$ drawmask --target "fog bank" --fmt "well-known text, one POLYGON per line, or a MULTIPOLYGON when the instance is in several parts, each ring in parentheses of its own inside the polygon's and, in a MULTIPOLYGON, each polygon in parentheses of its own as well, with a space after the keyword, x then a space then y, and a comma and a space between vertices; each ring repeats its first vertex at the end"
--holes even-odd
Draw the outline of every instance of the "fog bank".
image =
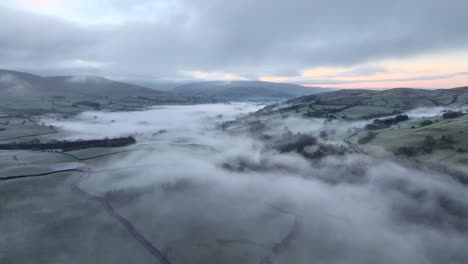
MULTIPOLYGON (((88 165, 97 172, 83 183, 83 187, 93 193, 105 195, 153 242, 165 248, 169 259, 174 263, 373 263, 468 263, 468 194, 466 187, 447 175, 421 167, 416 168, 389 160, 376 159, 365 155, 349 153, 310 160, 295 152, 280 153, 262 140, 248 133, 230 133, 220 129, 218 124, 260 108, 250 104, 167 106, 136 112, 87 112, 69 120, 46 119, 46 123, 62 128, 67 138, 90 138, 135 135, 139 143, 131 149, 139 150, 97 162, 90 161, 88 165)), ((317 134, 328 126, 321 120, 314 120, 315 125, 305 126, 298 119, 288 119, 283 123, 294 132, 317 134)), ((343 130, 349 130, 357 124, 344 122, 338 126, 343 130)), ((278 129, 285 127, 279 123, 278 129)))

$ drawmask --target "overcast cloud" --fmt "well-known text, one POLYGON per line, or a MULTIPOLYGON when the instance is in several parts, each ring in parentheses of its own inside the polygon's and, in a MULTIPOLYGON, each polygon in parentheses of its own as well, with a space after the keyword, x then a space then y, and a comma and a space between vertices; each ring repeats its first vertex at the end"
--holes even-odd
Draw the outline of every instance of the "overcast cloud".
POLYGON ((444 52, 464 51, 468 43, 468 29, 466 25, 466 13, 468 2, 464 0, 443 1, 439 0, 382 1, 368 0, 347 1, 331 0, 291 0, 287 1, 271 0, 255 0, 218 1, 214 0, 190 1, 186 0, 134 1, 109 0, 105 1, 75 1, 71 0, 39 1, 12 1, 0 4, 0 67, 46 74, 91 74, 138 79, 191 77, 190 72, 211 72, 230 73, 243 78, 257 79, 263 76, 298 76, 304 69, 318 67, 348 67, 376 62, 385 59, 401 59, 444 52))

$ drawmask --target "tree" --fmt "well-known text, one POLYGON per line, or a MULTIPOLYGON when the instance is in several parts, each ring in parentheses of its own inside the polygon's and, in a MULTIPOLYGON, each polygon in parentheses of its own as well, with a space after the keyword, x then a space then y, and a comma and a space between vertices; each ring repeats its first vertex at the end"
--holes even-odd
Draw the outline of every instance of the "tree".
POLYGON ((322 130, 323 131, 320 131, 319 137, 322 139, 327 140, 328 138, 328 133, 326 131, 322 130))
POLYGON ((431 135, 427 136, 426 136, 422 143, 421 148, 422 152, 425 153, 432 153, 435 146, 437 142, 436 141, 433 136, 429 136, 431 135))

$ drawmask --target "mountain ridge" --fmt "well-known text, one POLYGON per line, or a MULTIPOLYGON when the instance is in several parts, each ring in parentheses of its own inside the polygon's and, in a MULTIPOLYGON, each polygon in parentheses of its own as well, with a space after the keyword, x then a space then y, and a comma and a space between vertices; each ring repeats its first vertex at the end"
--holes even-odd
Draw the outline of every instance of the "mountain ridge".
POLYGON ((281 103, 268 106, 258 112, 257 114, 267 114, 278 113, 313 117, 356 118, 368 118, 389 115, 418 108, 441 107, 450 109, 455 108, 459 108, 468 106, 468 86, 443 89, 428 89, 396 88, 384 90, 347 89, 303 96, 291 99, 281 103))
POLYGON ((118 97, 153 95, 168 95, 168 93, 163 92, 128 83, 115 81, 107 78, 95 76, 40 76, 29 73, 0 69, 0 91, 3 96, 42 96, 46 97, 55 96, 62 96, 77 97, 88 96, 105 97, 107 96, 118 97))
POLYGON ((171 91, 177 94, 186 96, 199 97, 234 101, 253 100, 260 99, 273 100, 288 99, 309 94, 311 94, 335 90, 330 88, 312 87, 307 87, 296 84, 286 83, 278 83, 258 81, 206 81, 204 82, 194 82, 178 86, 172 89, 171 91))

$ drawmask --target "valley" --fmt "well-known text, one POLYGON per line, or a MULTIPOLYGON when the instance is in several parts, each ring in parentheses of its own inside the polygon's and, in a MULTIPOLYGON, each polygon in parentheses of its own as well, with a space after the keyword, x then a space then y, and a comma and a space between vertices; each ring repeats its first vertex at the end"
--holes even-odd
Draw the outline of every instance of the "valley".
POLYGON ((25 263, 30 256, 20 253, 25 249, 40 262, 51 263, 127 262, 153 263, 288 263, 288 259, 296 259, 295 263, 306 263, 319 253, 329 263, 357 257, 360 263, 371 263, 396 251, 389 263, 406 262, 410 256, 419 264, 428 254, 437 262, 448 261, 455 254, 464 260, 467 226, 466 184, 468 180, 465 130, 468 124, 466 115, 444 118, 446 111, 465 111, 462 94, 450 105, 427 105, 430 100, 403 105, 400 97, 385 97, 404 106, 381 112, 367 101, 375 101, 374 94, 358 104, 348 96, 354 91, 339 91, 317 95, 312 98, 333 98, 338 101, 309 101, 308 96, 274 105, 250 103, 230 103, 183 105, 160 105, 123 111, 116 109, 90 109, 74 113, 53 112, 29 114, 4 112, 0 131, 1 145, 37 146, 35 148, 0 150, 0 186, 2 197, 0 228, 4 238, 0 243, 0 263, 25 263), (124 146, 98 145, 106 139, 112 139, 131 137, 136 141, 124 146), (370 130, 365 128, 376 120, 389 126, 370 130), (65 142, 86 147, 69 149, 60 147, 65 142), (310 109, 322 109, 319 116, 307 114, 310 109), (331 110, 333 104, 340 102, 339 111, 331 110), (428 248, 415 255, 416 246, 428 248), (338 247, 345 255, 331 253, 338 247), (366 254, 371 249, 375 255, 366 254))

